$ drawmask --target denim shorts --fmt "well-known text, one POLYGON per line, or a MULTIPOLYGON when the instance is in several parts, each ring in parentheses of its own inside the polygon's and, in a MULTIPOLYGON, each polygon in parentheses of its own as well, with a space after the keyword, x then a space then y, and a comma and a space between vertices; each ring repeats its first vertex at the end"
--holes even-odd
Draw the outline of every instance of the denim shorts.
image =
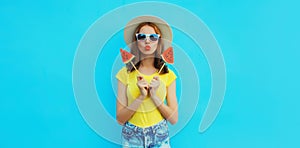
POLYGON ((158 123, 152 126, 144 128, 138 127, 128 122, 126 122, 122 129, 122 142, 123 148, 170 148, 169 139, 169 133, 168 126, 166 120, 163 120, 158 123))

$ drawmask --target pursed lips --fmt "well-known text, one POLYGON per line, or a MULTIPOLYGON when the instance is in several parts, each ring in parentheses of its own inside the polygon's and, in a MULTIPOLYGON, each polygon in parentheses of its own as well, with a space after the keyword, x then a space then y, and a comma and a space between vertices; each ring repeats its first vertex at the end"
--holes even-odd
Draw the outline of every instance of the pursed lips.
POLYGON ((145 45, 145 48, 148 52, 151 48, 151 46, 147 45, 146 47, 145 45))

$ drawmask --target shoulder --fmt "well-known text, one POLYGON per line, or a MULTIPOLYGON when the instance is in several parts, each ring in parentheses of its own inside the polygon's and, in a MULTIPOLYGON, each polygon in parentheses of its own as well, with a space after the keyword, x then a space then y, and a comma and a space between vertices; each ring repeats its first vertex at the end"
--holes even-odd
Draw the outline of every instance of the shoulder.
POLYGON ((161 76, 161 77, 165 83, 167 87, 174 81, 177 77, 173 70, 169 69, 168 68, 168 73, 166 73, 162 75, 161 76))
POLYGON ((120 69, 116 75, 116 78, 122 82, 123 84, 127 84, 128 80, 128 76, 129 74, 125 65, 124 67, 120 69))
POLYGON ((167 70, 170 72, 166 73, 170 76, 171 75, 176 76, 176 75, 173 70, 169 69, 167 70))
POLYGON ((119 73, 121 73, 128 74, 127 67, 125 66, 121 68, 118 72, 119 73))

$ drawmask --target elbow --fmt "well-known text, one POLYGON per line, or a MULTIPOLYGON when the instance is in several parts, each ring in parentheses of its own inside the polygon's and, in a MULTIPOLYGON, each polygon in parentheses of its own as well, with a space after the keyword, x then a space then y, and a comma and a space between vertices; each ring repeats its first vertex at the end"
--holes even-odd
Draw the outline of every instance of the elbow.
POLYGON ((175 115, 172 115, 168 120, 172 125, 176 124, 178 121, 178 113, 175 113, 175 115))
POLYGON ((175 118, 168 121, 173 125, 177 123, 178 122, 178 118, 175 118))
POLYGON ((118 123, 118 124, 123 125, 126 123, 118 120, 117 119, 118 123))
POLYGON ((118 115, 117 116, 117 120, 118 124, 123 125, 124 125, 126 121, 125 120, 121 120, 123 119, 118 115))

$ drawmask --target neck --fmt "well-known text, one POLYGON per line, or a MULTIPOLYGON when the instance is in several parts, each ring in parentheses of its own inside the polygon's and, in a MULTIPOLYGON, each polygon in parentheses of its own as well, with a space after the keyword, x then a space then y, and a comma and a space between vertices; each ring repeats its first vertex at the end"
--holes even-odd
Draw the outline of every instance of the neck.
POLYGON ((150 68, 154 67, 154 58, 152 57, 148 57, 146 58, 141 61, 141 66, 144 67, 150 68))

